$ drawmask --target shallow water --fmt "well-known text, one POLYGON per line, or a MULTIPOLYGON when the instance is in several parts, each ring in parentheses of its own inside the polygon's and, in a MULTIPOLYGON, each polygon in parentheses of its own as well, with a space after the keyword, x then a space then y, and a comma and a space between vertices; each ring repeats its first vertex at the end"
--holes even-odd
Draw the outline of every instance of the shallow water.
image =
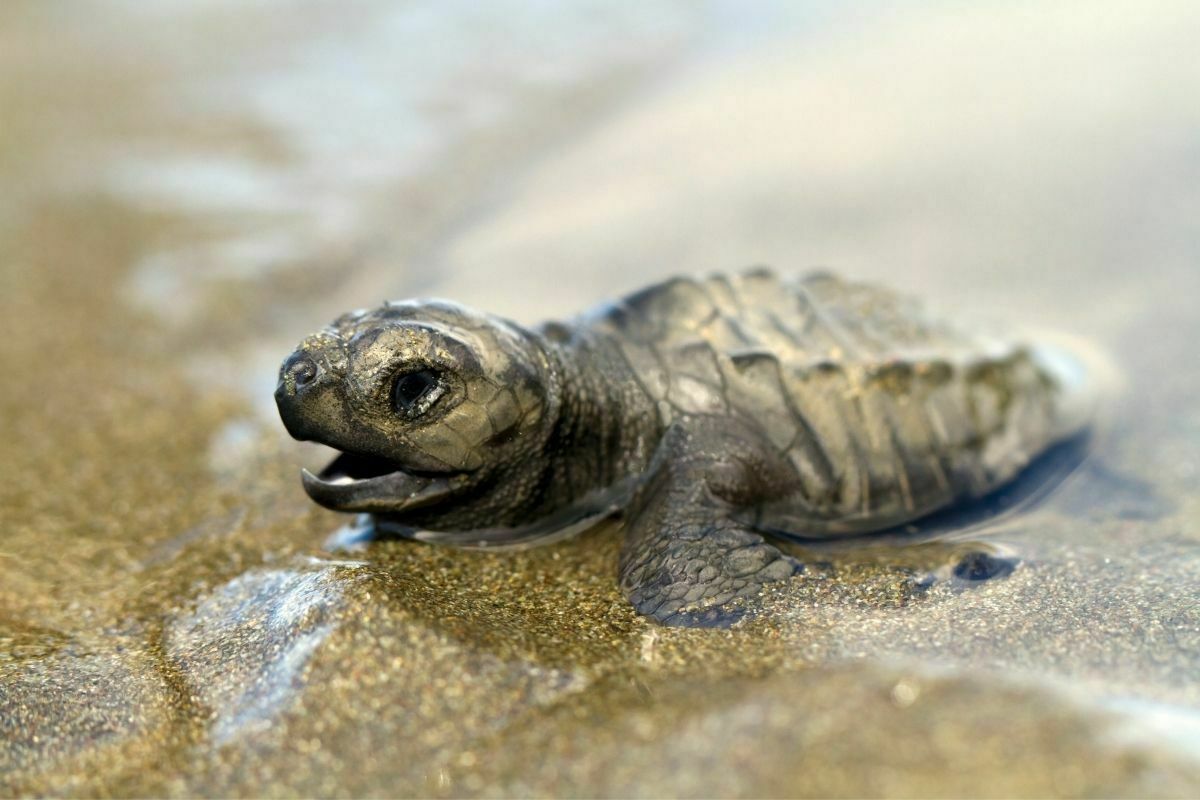
POLYGON ((182 795, 1194 795, 1200 787, 1200 456, 1200 373, 1192 345, 1199 337, 1200 69, 1192 55, 1200 18, 1188 4, 1141 16, 1124 5, 895 8, 867 16, 827 7, 769 7, 747 20, 735 4, 638 4, 637 10, 554 4, 362 4, 250 5, 196 0, 162 13, 128 1, 79 7, 16 1, 0 6, 0 363, 7 377, 0 399, 0 786, 6 793, 182 795), (1121 375, 1081 464, 1049 495, 988 520, 954 519, 945 532, 806 549, 810 575, 769 594, 762 617, 729 632, 659 629, 634 616, 615 587, 616 527, 526 553, 467 553, 394 541, 338 552, 324 546, 345 519, 311 506, 296 480, 299 464, 320 465, 327 453, 286 439, 270 402, 277 363, 299 337, 346 309, 415 294, 441 294, 529 322, 566 314, 661 276, 765 263, 793 270, 822 266, 907 289, 958 315, 1068 331, 1111 355, 1121 375))

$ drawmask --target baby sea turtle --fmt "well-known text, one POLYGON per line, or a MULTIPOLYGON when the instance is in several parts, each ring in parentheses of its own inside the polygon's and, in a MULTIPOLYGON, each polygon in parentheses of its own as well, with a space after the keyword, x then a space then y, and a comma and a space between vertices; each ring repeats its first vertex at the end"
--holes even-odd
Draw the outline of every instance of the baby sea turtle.
POLYGON ((891 291, 821 273, 788 280, 760 268, 739 274, 667 280, 575 318, 530 329, 441 299, 390 302, 375 310, 350 312, 303 342, 283 363, 275 397, 284 423, 294 438, 321 442, 343 451, 320 475, 302 474, 307 494, 328 509, 369 513, 378 528, 423 540, 475 547, 534 543, 577 530, 622 509, 626 531, 619 567, 620 586, 639 612, 669 625, 723 625, 737 618, 741 600, 804 569, 770 542, 770 537, 826 537, 879 531, 990 491, 1014 477, 1034 456, 1086 423, 1080 367, 1064 351, 971 334, 926 316, 916 303, 891 291))

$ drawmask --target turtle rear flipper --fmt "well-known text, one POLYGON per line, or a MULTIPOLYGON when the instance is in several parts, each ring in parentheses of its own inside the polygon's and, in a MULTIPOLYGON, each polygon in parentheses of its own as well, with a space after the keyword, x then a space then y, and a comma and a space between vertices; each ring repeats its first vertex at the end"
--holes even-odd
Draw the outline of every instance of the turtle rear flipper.
POLYGON ((746 615, 746 602, 760 594, 766 584, 788 578, 803 570, 803 565, 764 540, 763 536, 735 518, 738 510, 795 490, 796 477, 791 465, 757 435, 730 425, 727 419, 684 418, 671 426, 629 511, 627 533, 620 560, 620 586, 638 612, 667 625, 694 627, 727 627, 746 615))

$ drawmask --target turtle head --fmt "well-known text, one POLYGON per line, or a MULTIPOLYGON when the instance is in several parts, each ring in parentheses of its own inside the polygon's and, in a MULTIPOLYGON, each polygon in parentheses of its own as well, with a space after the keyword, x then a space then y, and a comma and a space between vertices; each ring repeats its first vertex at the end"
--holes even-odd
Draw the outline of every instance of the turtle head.
POLYGON ((514 324, 447 301, 390 302, 375 310, 346 313, 325 329, 306 338, 282 364, 275 396, 282 421, 293 438, 323 443, 343 452, 318 475, 303 472, 304 488, 315 502, 334 510, 371 512, 420 521, 488 493, 498 473, 538 452, 545 440, 551 410, 550 375, 543 352, 529 333, 514 324))

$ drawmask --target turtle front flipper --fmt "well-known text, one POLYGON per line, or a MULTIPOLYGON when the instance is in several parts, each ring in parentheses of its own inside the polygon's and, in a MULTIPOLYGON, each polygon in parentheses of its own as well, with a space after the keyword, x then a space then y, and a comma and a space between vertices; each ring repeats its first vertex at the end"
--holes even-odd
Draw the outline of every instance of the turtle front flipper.
POLYGON ((737 519, 736 512, 796 491, 797 478, 791 465, 749 426, 731 426, 728 418, 693 417, 676 421, 667 432, 630 509, 626 525, 627 533, 620 560, 620 585, 638 612, 666 625, 697 627, 728 627, 746 614, 746 601, 758 595, 767 583, 785 579, 803 570, 802 564, 765 541, 761 534, 737 519))

